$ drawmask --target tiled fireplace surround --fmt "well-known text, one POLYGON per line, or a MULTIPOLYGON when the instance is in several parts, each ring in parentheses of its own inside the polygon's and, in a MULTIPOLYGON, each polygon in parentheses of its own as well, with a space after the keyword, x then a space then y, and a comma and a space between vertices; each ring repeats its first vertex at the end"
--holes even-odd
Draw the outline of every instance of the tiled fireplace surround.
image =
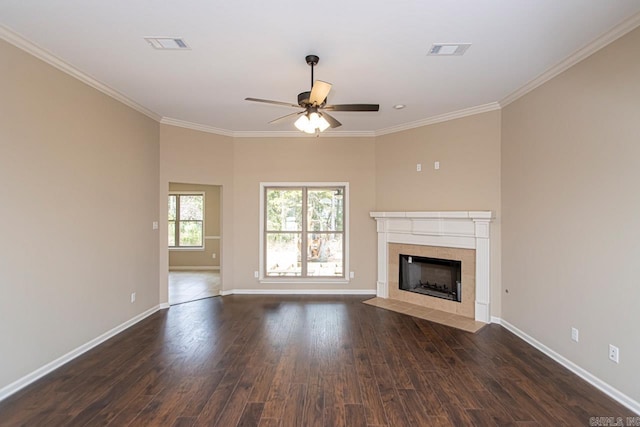
POLYGON ((378 264, 377 297, 406 302, 428 308, 456 314, 490 324, 489 235, 489 226, 492 219, 492 211, 446 211, 444 212, 371 212, 370 216, 377 221, 378 243, 378 264), (458 303, 398 289, 399 253, 410 255, 458 260, 462 261, 462 302, 458 303))

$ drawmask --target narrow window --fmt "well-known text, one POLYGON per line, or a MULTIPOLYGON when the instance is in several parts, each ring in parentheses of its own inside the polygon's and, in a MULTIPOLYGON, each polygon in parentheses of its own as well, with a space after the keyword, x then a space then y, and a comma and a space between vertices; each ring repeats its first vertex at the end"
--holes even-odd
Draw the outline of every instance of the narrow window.
POLYGON ((168 240, 170 248, 203 248, 204 226, 204 194, 199 194, 173 193, 169 195, 168 204, 168 240))

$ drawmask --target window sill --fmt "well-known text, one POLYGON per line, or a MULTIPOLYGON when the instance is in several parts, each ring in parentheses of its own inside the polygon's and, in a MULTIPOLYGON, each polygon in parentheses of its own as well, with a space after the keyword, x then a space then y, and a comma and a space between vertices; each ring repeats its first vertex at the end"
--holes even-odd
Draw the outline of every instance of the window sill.
POLYGON ((206 249, 203 247, 168 247, 169 251, 203 251, 206 249))
POLYGON ((258 283, 265 284, 330 284, 349 284, 351 280, 344 278, 293 278, 289 279, 271 278, 261 278, 258 283))

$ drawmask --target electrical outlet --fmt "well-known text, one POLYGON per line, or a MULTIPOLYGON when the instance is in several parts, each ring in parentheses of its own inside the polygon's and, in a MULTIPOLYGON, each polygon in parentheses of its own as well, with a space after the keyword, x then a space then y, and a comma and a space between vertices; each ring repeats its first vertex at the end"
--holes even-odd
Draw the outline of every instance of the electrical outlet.
POLYGON ((352 270, 349 274, 350 279, 353 279, 355 276, 355 274, 352 270))
POLYGON ((619 363, 619 348, 611 344, 609 346, 609 359, 614 362, 617 363, 619 363))
POLYGON ((254 278, 258 279, 259 277, 259 273, 258 271, 254 271, 254 278))
POLYGON ((571 339, 576 342, 580 341, 579 340, 579 330, 573 327, 571 329, 571 339))
POLYGON ((153 221, 152 224, 152 228, 153 230, 157 230, 159 225, 158 222, 159 221, 153 221))
POLYGON ((434 168, 435 170, 439 170, 440 168, 440 163, 439 161, 435 161, 434 164, 434 168))
POLYGON ((216 255, 217 257, 216 253, 212 253, 212 259, 216 259, 216 255))
POLYGON ((136 293, 134 292, 132 293, 131 294, 131 303, 134 303, 136 299, 136 293))
POLYGON ((417 172, 421 172, 422 168, 422 166, 419 162, 416 166, 416 170, 417 172))

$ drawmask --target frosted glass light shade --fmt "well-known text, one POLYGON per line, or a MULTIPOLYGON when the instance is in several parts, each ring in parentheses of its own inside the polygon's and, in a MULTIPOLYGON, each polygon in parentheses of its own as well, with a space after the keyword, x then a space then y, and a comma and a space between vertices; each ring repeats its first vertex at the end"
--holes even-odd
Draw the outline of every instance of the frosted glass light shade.
POLYGON ((294 124, 297 129, 301 131, 305 132, 306 130, 309 126, 309 120, 306 115, 301 115, 296 121, 294 124))
POLYGON ((330 125, 326 119, 316 112, 311 112, 313 113, 303 115, 298 118, 294 124, 297 129, 306 133, 311 134, 316 133, 316 131, 322 132, 327 129, 330 125))

